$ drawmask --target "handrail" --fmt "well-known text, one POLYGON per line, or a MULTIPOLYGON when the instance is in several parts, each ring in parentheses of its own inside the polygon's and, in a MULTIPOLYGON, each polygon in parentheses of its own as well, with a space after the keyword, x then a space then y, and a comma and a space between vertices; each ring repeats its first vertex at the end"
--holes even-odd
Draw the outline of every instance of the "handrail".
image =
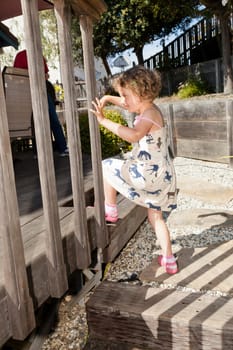
MULTIPOLYGON (((194 49, 211 39, 216 37, 221 34, 219 21, 215 15, 211 18, 203 18, 193 26, 168 44, 169 45, 164 45, 162 50, 144 61, 144 65, 149 68, 153 69, 155 68, 160 69, 175 68, 192 64, 191 59, 191 54, 194 49)), ((232 27, 232 21, 231 24, 232 27)))

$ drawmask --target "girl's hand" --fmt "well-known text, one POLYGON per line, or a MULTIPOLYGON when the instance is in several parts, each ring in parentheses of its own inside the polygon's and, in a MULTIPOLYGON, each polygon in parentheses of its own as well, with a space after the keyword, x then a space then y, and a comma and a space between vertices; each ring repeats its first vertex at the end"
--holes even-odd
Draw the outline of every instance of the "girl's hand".
POLYGON ((101 123, 102 120, 105 119, 103 112, 103 109, 104 105, 101 101, 100 99, 96 98, 96 100, 94 101, 92 101, 92 103, 95 108, 95 110, 91 109, 90 111, 96 116, 99 123, 101 123))
POLYGON ((109 103, 109 98, 110 98, 112 97, 108 95, 104 95, 101 99, 100 97, 100 100, 99 100, 102 107, 102 108, 107 104, 109 103))

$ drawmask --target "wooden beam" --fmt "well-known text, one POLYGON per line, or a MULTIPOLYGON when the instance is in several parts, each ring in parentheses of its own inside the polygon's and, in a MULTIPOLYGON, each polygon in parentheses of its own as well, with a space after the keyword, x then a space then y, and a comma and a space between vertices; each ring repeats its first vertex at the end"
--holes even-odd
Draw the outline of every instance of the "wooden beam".
POLYGON ((89 123, 91 143, 92 161, 92 165, 94 182, 95 204, 96 221, 97 241, 97 246, 100 248, 105 248, 109 241, 108 233, 105 221, 104 198, 103 184, 102 165, 100 134, 98 123, 90 110, 93 108, 92 102, 96 96, 96 88, 95 67, 94 56, 93 41, 92 37, 93 33, 93 24, 91 18, 87 16, 80 16, 80 25, 82 37, 84 61, 85 78, 87 89, 87 102, 89 123))
POLYGON ((75 214, 74 218, 75 222, 76 249, 77 255, 77 268, 82 269, 87 268, 91 261, 91 257, 88 233, 85 204, 84 181, 83 176, 81 142, 75 91, 74 72, 72 56, 71 38, 70 34, 71 18, 71 8, 65 4, 64 0, 55 1, 55 12, 57 20, 61 63, 61 75, 64 88, 65 110, 65 116, 68 134, 68 141, 70 154, 71 174, 74 208, 75 214))
POLYGON ((124 344, 131 344, 140 349, 172 349, 176 350, 203 349, 207 350, 218 349, 231 349, 233 337, 232 335, 233 321, 232 317, 233 303, 232 298, 216 295, 203 294, 199 292, 190 292, 167 288, 154 288, 147 286, 134 285, 127 283, 115 283, 106 281, 101 283, 90 298, 86 305, 89 333, 89 337, 112 343, 121 342, 124 344))
POLYGON ((85 15, 89 16, 93 20, 98 20, 103 12, 106 11, 107 7, 104 1, 100 0, 94 0, 96 1, 90 0, 70 0, 71 5, 74 12, 78 17, 84 15, 85 17, 85 15))
POLYGON ((31 90, 33 112, 37 145, 38 159, 40 178, 43 206, 46 231, 46 253, 48 261, 48 265, 51 296, 56 297, 61 297, 68 287, 66 272, 62 248, 61 232, 60 227, 57 201, 56 183, 54 166, 51 139, 47 95, 45 81, 45 76, 42 49, 41 43, 39 19, 37 7, 37 0, 28 1, 26 0, 21 0, 24 23, 25 38, 27 50, 29 74, 31 90))
POLYGON ((233 100, 226 100, 226 114, 227 132, 227 138, 228 152, 229 157, 230 155, 229 161, 230 165, 233 166, 233 100))

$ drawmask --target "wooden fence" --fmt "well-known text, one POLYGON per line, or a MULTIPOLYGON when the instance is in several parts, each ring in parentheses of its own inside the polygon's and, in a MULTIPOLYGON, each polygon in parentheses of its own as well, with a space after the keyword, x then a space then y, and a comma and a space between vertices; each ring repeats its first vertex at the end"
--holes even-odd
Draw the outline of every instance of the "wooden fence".
POLYGON ((144 65, 151 69, 155 68, 160 69, 170 69, 184 66, 221 57, 221 50, 220 37, 221 33, 219 20, 214 16, 211 18, 204 18, 171 42, 167 45, 164 45, 162 50, 144 61, 144 65))
MULTIPOLYGON (((211 17, 213 18, 203 18, 189 29, 169 43, 168 45, 164 45, 162 50, 144 61, 144 65, 151 69, 158 69, 162 71, 163 83, 162 95, 171 95, 179 89, 177 88, 191 76, 198 76, 202 81, 206 83, 206 87, 210 93, 217 93, 222 92, 224 88, 223 77, 222 51, 221 46, 221 36, 220 23, 216 16, 211 17)), ((230 17, 230 24, 232 30, 233 28, 233 17, 230 17)))
POLYGON ((173 152, 177 156, 191 158, 200 159, 222 163, 229 163, 232 167, 233 163, 233 99, 225 97, 219 98, 200 98, 195 98, 167 103, 157 103, 167 121, 169 128, 170 142, 173 152))

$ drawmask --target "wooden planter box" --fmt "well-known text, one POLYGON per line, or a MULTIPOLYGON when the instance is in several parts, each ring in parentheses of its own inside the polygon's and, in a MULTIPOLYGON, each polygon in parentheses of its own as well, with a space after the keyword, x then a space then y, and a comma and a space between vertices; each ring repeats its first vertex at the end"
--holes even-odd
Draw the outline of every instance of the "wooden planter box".
POLYGON ((233 164, 233 159, 229 156, 233 155, 232 137, 233 129, 232 125, 233 115, 233 99, 225 97, 215 98, 194 98, 186 100, 181 100, 174 102, 167 102, 157 103, 163 114, 169 126, 170 141, 176 156, 206 160, 233 164))

